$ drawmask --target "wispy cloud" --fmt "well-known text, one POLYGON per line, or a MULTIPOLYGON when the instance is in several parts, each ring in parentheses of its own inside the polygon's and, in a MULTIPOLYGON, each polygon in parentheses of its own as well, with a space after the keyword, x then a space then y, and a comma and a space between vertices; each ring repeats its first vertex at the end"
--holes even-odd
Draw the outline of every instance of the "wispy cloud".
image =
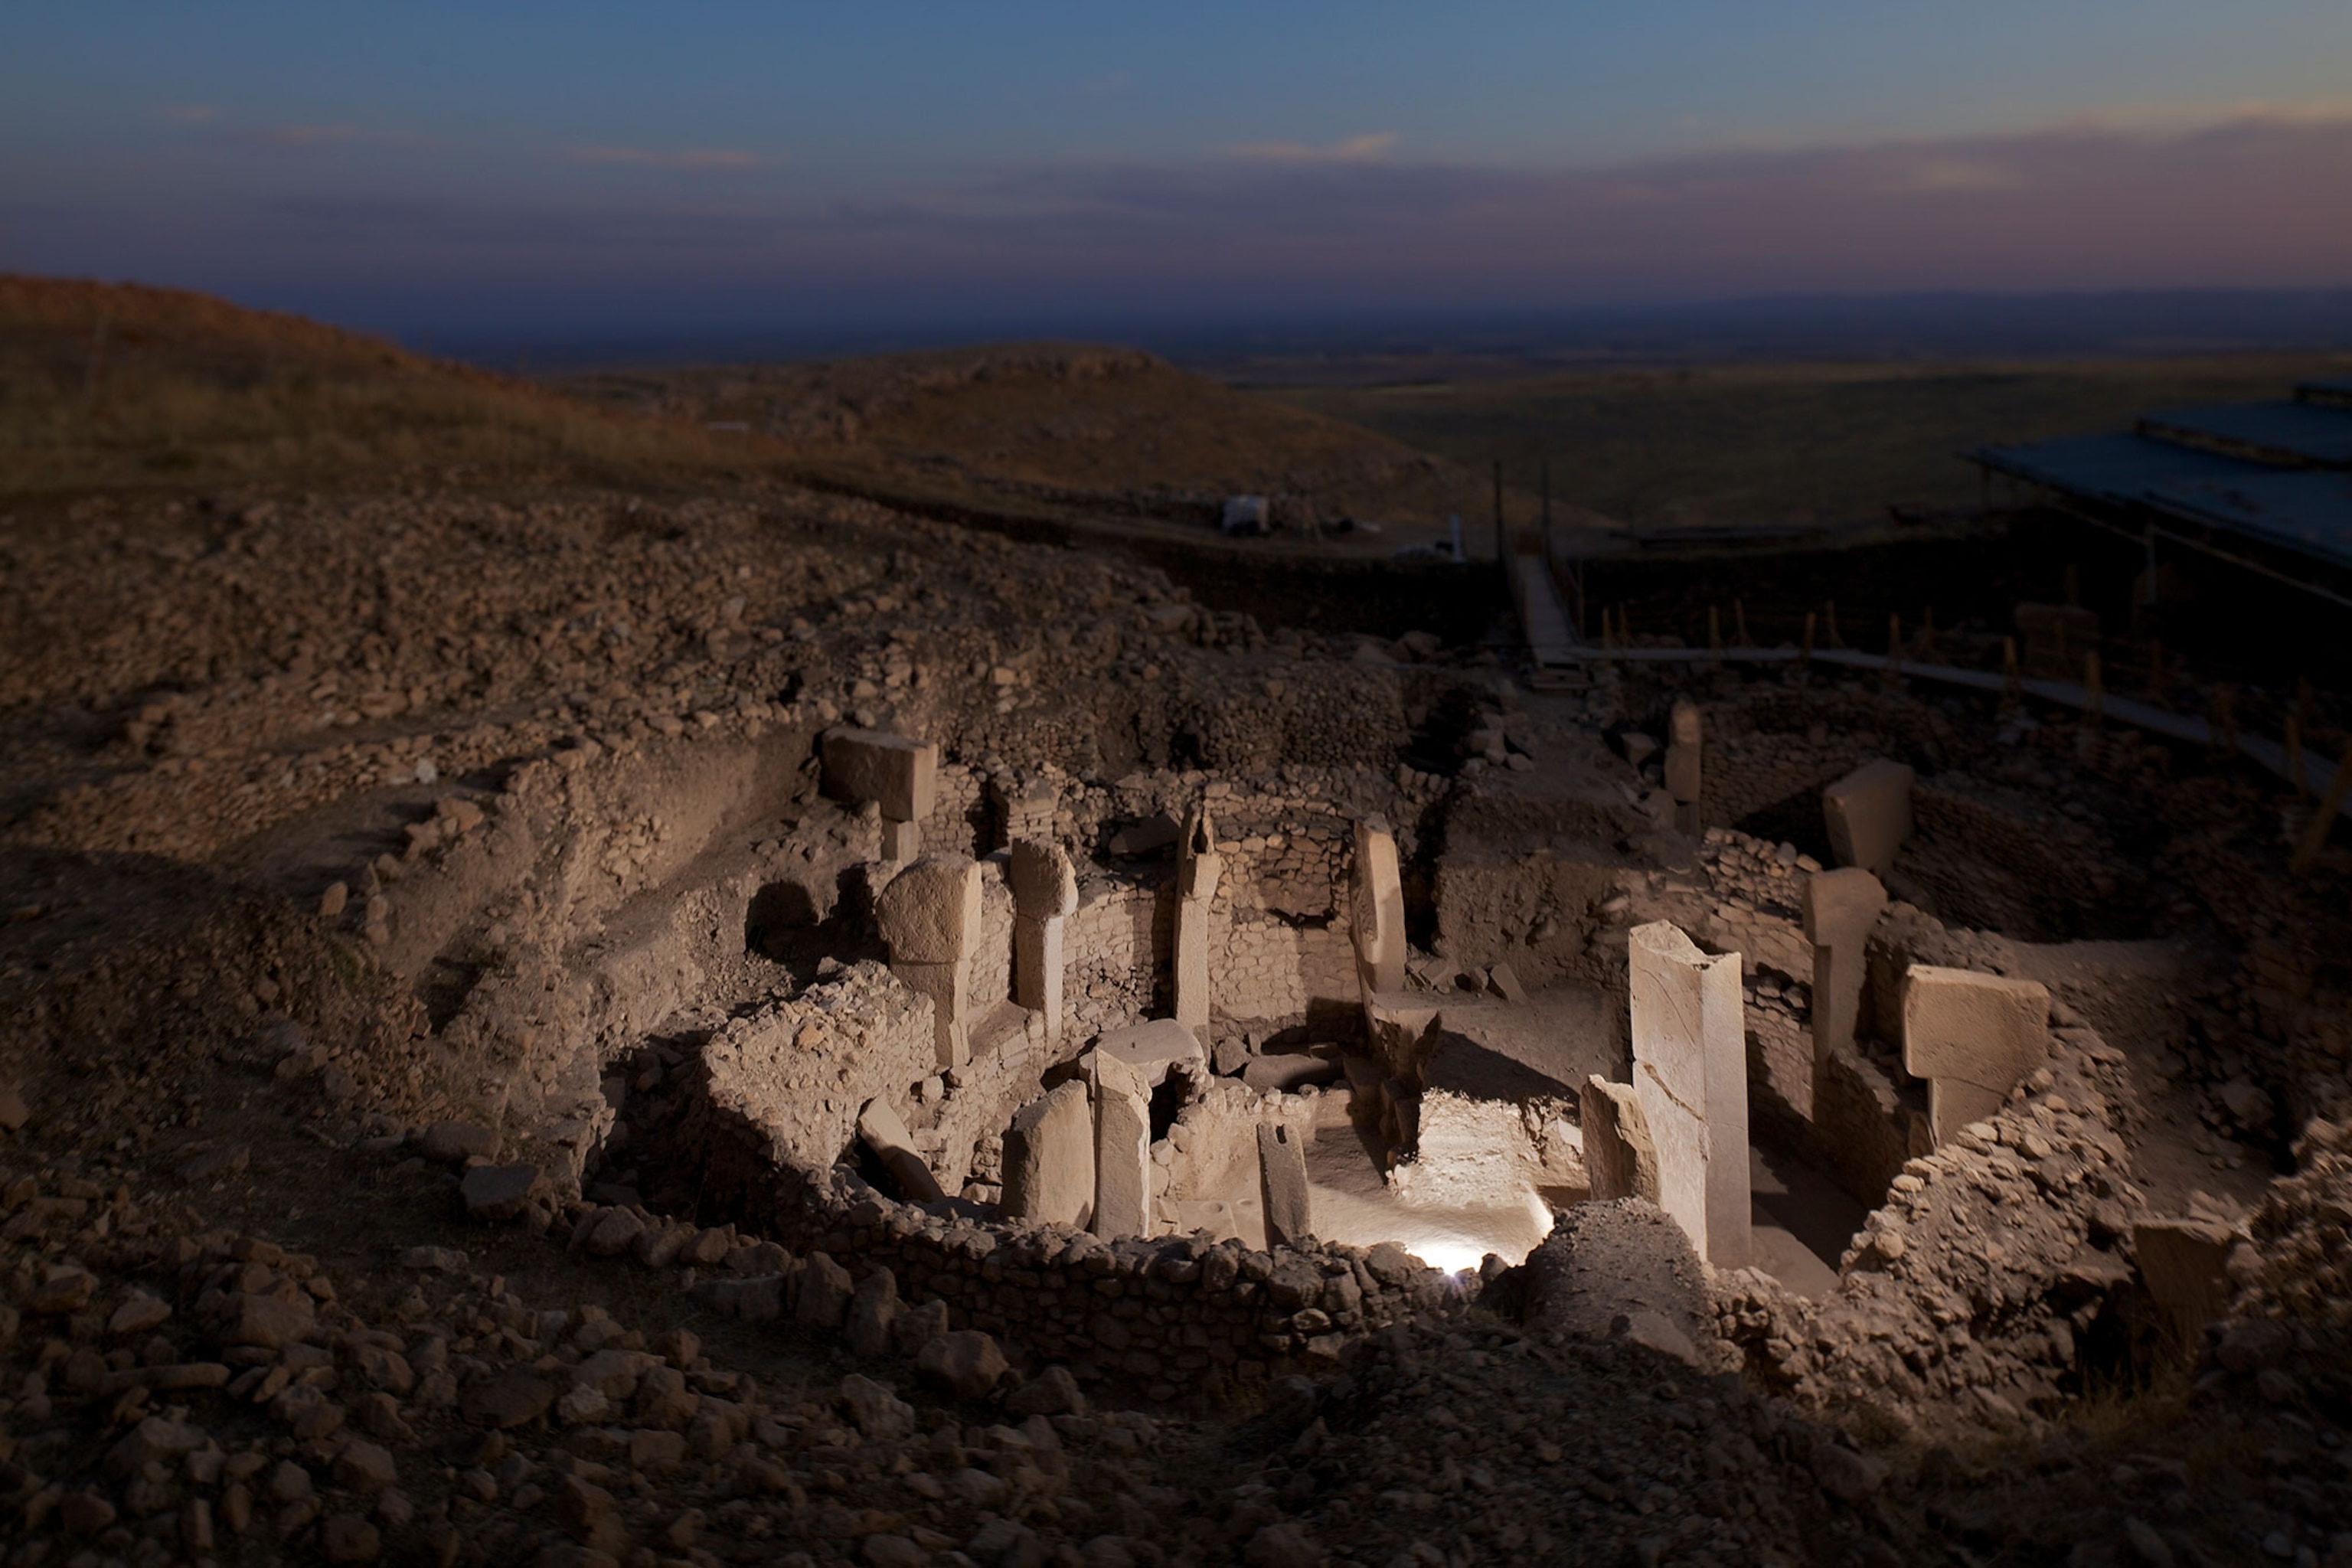
MULTIPOLYGON (((642 281, 647 288, 770 287, 778 277, 851 289, 1001 290, 1146 301, 1190 293, 1270 300, 1606 300, 1848 291, 2340 287, 2352 277, 2352 205, 2314 198, 2352 182, 2352 114, 2334 119, 2247 117, 2169 133, 2057 126, 2024 133, 1757 149, 1568 167, 1431 163, 1380 156, 1387 139, 1351 138, 1298 157, 1206 153, 1184 160, 999 165, 833 197, 765 180, 688 182, 707 201, 629 180, 566 205, 528 191, 420 202, 393 201, 354 181, 282 194, 236 226, 236 254, 267 253, 310 276, 390 271, 464 285, 485 277, 642 281), (1216 234, 1248 234, 1246 246, 1202 242, 1216 234)), ((606 147, 569 150, 583 161, 646 168, 756 168, 759 160, 606 147)))
POLYGON ((1320 146, 1294 142, 1270 142, 1238 144, 1223 149, 1226 156, 1247 162, 1286 164, 1337 164, 1367 163, 1381 161, 1399 139, 1394 132, 1376 132, 1357 135, 1320 146))
POLYGON ((356 126, 341 123, 290 123, 258 129, 242 133, 245 139, 279 147, 303 147, 348 142, 358 139, 362 133, 356 126))
POLYGON ((1895 190, 1927 193, 2006 190, 2027 184, 2027 177, 2021 171, 2003 162, 1979 157, 1927 156, 1898 171, 1890 187, 1895 190))
POLYGON ((774 157, 740 149, 702 149, 671 150, 611 145, 575 146, 567 153, 571 161, 582 163, 655 168, 688 171, 748 171, 768 166, 781 161, 774 157))

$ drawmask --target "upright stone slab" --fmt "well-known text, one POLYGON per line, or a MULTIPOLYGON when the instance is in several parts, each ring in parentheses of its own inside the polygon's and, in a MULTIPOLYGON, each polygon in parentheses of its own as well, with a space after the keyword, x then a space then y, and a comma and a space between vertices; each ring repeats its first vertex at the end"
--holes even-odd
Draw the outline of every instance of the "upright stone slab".
POLYGON ((1353 829, 1354 865, 1351 911, 1353 937, 1361 991, 1367 1001, 1375 994, 1403 990, 1407 951, 1399 858, 1394 837, 1384 819, 1375 817, 1357 820, 1353 829))
POLYGON ((1094 1125, 1086 1082, 1073 1078, 1016 1112, 1003 1137, 1002 1210, 1007 1216, 1084 1227, 1091 1216, 1095 1194, 1094 1125))
POLYGON ((1303 1148, 1296 1131, 1284 1123, 1261 1123, 1256 1130, 1261 1194, 1267 1247, 1299 1246, 1313 1234, 1310 1199, 1303 1148))
POLYGON ((1962 970, 1914 963, 1903 982, 1904 1060, 1907 1072, 1929 1081, 1929 1131, 1939 1148, 1964 1126, 1998 1112, 2015 1086, 2044 1063, 2048 1055, 2049 992, 2042 984, 1962 970))
POLYGON ((936 1058, 940 1067, 961 1067, 969 1064, 969 991, 972 955, 982 925, 982 874, 978 863, 961 856, 937 856, 919 860, 902 870, 883 888, 876 901, 877 925, 890 953, 892 973, 933 1002, 936 1058))
POLYGON ((1652 922, 1629 933, 1629 982, 1635 1097, 1656 1154, 1660 1205, 1681 1225, 1703 1258, 1720 1267, 1740 1267, 1748 1260, 1750 1243, 1747 1078, 1740 954, 1707 955, 1670 922, 1652 922))
MULTIPOLYGON (((1813 949, 1812 1021, 1814 1079, 1819 1080, 1831 1056, 1853 1045, 1865 973, 1867 939, 1889 901, 1884 886, 1868 870, 1853 867, 1815 874, 1806 879, 1800 893, 1803 931, 1813 949)), ((1796 1108, 1811 1116, 1809 1105, 1796 1108)))
POLYGON ((1673 707, 1670 723, 1670 740, 1664 757, 1664 776, 1667 790, 1675 805, 1675 826, 1678 831, 1694 834, 1700 830, 1699 805, 1702 795, 1702 733, 1701 709, 1686 700, 1678 700, 1673 707))
POLYGON ((1206 811, 1196 813, 1186 826, 1179 859, 1178 902, 1173 967, 1175 1019, 1206 1044, 1211 1016, 1211 980, 1208 962, 1209 914, 1223 868, 1223 856, 1216 851, 1213 828, 1206 811))
POLYGON ((1095 1133, 1095 1200, 1090 1229, 1104 1238, 1150 1235, 1150 1087, 1135 1068, 1113 1054, 1097 1049, 1086 1058, 1094 1095, 1095 1133))
POLYGON ((839 727, 826 732, 822 741, 822 790, 828 797, 854 804, 876 803, 885 818, 901 822, 920 822, 936 808, 937 745, 900 734, 839 727))
POLYGON ((1865 764, 1828 786, 1823 793, 1824 819, 1833 856, 1841 866, 1859 867, 1884 879, 1891 868, 1896 850, 1912 837, 1914 825, 1911 796, 1916 773, 1910 766, 1882 758, 1865 764))
POLYGON ((1015 909, 1013 970, 1014 1002, 1042 1014, 1047 1041, 1059 1041, 1064 1032, 1064 939, 1066 918, 1076 910, 1078 897, 1075 868, 1066 853, 1051 844, 1024 838, 1011 845, 1008 876, 1015 909))
POLYGON ((1657 1204, 1660 1194, 1656 1153, 1650 1138, 1634 1087, 1591 1075, 1580 1091, 1582 1141, 1591 1201, 1599 1202, 1637 1197, 1657 1204))
POLYGON ((2194 1355, 2205 1324, 2225 1315, 2232 1290, 2226 1273, 2226 1261, 2237 1237, 2231 1226, 2211 1219, 2189 1217, 2144 1219, 2135 1226, 2135 1250, 2139 1270, 2152 1298, 2166 1315, 2178 1347, 2194 1355))

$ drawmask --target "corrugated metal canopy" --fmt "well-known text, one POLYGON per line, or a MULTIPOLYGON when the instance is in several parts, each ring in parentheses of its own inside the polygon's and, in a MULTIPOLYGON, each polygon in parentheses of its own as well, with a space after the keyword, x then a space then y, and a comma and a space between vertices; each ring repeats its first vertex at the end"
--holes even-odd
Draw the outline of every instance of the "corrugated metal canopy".
POLYGON ((2352 474, 2331 471, 2251 469, 2231 479, 2184 479, 2157 487, 2150 494, 2154 504, 2219 528, 2263 537, 2284 545, 2352 565, 2352 474))
POLYGON ((2281 401, 2196 407, 2153 412, 2140 417, 2139 429, 2146 434, 2208 447, 2225 447, 2262 461, 2336 468, 2352 467, 2352 408, 2308 401, 2281 401))
POLYGON ((2342 565, 2352 565, 2352 473, 2274 468, 2143 436, 2116 434, 1980 450, 1973 457, 1990 468, 2109 508, 2252 536, 2342 565))
POLYGON ((2153 489, 2176 482, 2208 480, 2225 481, 2259 470, 2239 459, 2127 434, 2113 434, 1987 449, 1975 455, 1986 466, 2032 482, 2116 505, 2145 504, 2153 489))

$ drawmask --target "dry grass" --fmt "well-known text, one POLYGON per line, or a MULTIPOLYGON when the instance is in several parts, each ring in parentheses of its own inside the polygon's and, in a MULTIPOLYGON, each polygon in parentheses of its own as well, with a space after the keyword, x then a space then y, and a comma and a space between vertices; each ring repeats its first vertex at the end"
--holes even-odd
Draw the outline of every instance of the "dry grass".
POLYGON ((420 469, 562 472, 591 477, 708 472, 761 466, 780 455, 773 443, 723 439, 675 421, 627 416, 503 377, 409 354, 389 344, 291 316, 244 310, 202 295, 140 287, 0 276, 0 493, 29 494, 264 479, 329 484, 420 469))
MULTIPOLYGON (((1326 521, 1344 515, 1381 524, 1380 534, 1333 539, 1326 547, 1381 553, 1442 534, 1448 514, 1460 514, 1475 542, 1487 539, 1492 497, 1486 475, 1358 426, 1242 394, 1133 350, 1043 342, 890 356, 829 363, 707 367, 575 376, 557 384, 613 405, 744 426, 793 441, 802 471, 878 498, 1201 537, 1208 512, 1225 495, 1248 492, 1309 497, 1326 521)), ((1532 516, 1532 496, 1510 498, 1518 518, 1532 516)))
POLYGON ((1831 524, 1885 517, 1891 503, 1931 510, 1975 505, 1982 495, 1978 472, 1956 455, 1976 446, 2126 428, 2139 411, 2173 405, 2286 396, 2295 380, 2352 369, 2352 357, 2263 355, 1937 365, 1874 364, 1733 365, 1677 370, 1596 372, 1420 384, 1286 389, 1253 394, 1270 406, 1311 411, 1366 426, 1475 468, 1500 457, 1516 484, 1533 485, 1538 463, 1549 458, 1555 494, 1641 528, 1697 524, 1831 524))

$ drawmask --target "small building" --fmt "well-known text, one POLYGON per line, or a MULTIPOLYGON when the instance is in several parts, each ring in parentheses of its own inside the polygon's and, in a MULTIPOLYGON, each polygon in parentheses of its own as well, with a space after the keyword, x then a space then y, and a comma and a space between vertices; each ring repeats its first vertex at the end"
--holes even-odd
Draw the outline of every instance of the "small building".
POLYGON ((1268 498, 1263 495, 1235 495, 1227 497, 1223 502, 1220 521, 1220 532, 1226 536, 1262 536, 1271 532, 1271 509, 1268 498))

